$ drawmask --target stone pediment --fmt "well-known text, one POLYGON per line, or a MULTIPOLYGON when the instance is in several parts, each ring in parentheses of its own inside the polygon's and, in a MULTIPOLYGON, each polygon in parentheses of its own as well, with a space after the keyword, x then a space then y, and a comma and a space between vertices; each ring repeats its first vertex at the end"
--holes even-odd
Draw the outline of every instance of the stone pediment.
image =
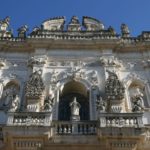
POLYGON ((91 17, 85 16, 83 16, 83 25, 86 29, 88 31, 97 31, 104 30, 104 26, 103 23, 96 19, 91 17))
POLYGON ((42 28, 43 30, 54 31, 62 31, 64 27, 65 19, 65 17, 55 17, 57 18, 52 18, 47 20, 42 23, 42 28))

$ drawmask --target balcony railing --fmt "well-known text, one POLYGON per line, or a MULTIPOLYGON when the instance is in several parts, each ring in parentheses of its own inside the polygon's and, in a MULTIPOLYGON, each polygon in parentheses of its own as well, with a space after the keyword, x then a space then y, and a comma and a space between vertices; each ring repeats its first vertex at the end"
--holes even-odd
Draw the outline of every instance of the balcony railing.
POLYGON ((68 121, 54 121, 53 124, 54 130, 54 134, 64 135, 73 134, 91 135, 96 134, 97 122, 98 121, 78 121, 74 122, 68 121))
POLYGON ((100 113, 99 116, 99 127, 134 127, 136 128, 141 127, 143 126, 143 122, 142 119, 143 113, 100 113))
POLYGON ((38 112, 29 112, 31 113, 26 112, 23 112, 19 113, 9 113, 8 116, 7 125, 16 126, 30 126, 34 125, 35 126, 50 126, 51 120, 52 120, 51 117, 51 113, 46 113, 42 112, 44 113, 38 112))

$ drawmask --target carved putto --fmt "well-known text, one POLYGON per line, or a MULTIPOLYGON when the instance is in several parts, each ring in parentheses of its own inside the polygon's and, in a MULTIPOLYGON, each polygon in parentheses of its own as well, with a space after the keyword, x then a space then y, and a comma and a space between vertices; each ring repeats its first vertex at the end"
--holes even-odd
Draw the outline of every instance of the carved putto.
POLYGON ((42 77, 42 72, 43 71, 40 70, 36 71, 33 73, 31 75, 28 82, 27 81, 26 90, 26 97, 32 97, 36 98, 37 97, 39 98, 42 94, 42 93, 45 88, 43 81, 41 75, 42 77))
POLYGON ((106 82, 105 90, 107 98, 107 100, 122 100, 124 97, 125 89, 123 85, 119 80, 117 75, 113 72, 111 72, 107 70, 108 74, 109 74, 108 78, 106 82))

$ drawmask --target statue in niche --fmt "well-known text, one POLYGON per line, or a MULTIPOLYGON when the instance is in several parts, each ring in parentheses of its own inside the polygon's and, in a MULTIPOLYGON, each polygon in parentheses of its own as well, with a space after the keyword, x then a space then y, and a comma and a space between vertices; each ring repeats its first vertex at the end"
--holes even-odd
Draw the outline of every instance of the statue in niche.
POLYGON ((123 37, 129 37, 130 36, 130 32, 128 26, 125 24, 121 24, 121 32, 123 37))
POLYGON ((51 113, 52 109, 52 108, 54 104, 54 98, 51 94, 49 97, 48 95, 45 99, 44 104, 44 111, 50 111, 51 113))
POLYGON ((106 104, 102 98, 101 96, 97 95, 96 104, 97 111, 98 110, 101 112, 105 112, 106 110, 106 104))
POLYGON ((11 112, 15 112, 18 108, 19 107, 19 103, 20 99, 18 95, 16 95, 14 99, 12 101, 12 105, 10 109, 11 112))
POLYGON ((15 87, 14 86, 10 86, 12 87, 6 89, 4 92, 4 94, 5 100, 3 105, 6 106, 7 106, 15 99, 17 91, 15 87))
POLYGON ((81 107, 81 106, 79 102, 78 103, 75 96, 73 100, 70 104, 71 110, 71 120, 76 120, 74 121, 80 120, 79 111, 81 107))
POLYGON ((132 110, 134 112, 139 112, 143 110, 144 109, 143 100, 142 96, 141 95, 137 95, 131 98, 133 107, 132 110))

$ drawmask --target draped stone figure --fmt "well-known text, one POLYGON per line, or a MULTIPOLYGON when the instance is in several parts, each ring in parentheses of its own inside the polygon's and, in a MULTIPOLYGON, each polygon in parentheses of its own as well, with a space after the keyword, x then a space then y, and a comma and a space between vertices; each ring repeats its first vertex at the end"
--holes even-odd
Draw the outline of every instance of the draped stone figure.
POLYGON ((12 104, 10 110, 10 111, 14 112, 18 109, 19 105, 19 103, 20 99, 18 95, 16 95, 12 102, 12 104))
POLYGON ((79 111, 81 107, 80 103, 78 102, 77 101, 75 96, 73 100, 70 104, 71 110, 71 120, 77 121, 80 120, 79 111))
POLYGON ((143 100, 142 96, 138 95, 137 95, 133 97, 132 98, 132 103, 133 107, 132 105, 132 111, 135 112, 140 112, 144 109, 143 100))
POLYGON ((96 106, 97 110, 101 112, 105 112, 106 110, 106 104, 102 98, 102 96, 101 98, 98 94, 96 101, 96 106))

